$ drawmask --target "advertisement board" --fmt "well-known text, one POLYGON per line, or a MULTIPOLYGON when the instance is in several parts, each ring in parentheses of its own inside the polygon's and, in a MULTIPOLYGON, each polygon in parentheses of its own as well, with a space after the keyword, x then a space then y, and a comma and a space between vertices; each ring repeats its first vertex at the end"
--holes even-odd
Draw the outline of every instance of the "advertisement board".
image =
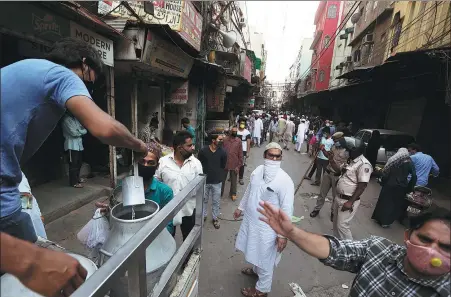
MULTIPOLYGON (((146 23, 151 24, 169 25, 172 30, 176 32, 189 44, 198 51, 200 51, 202 26, 203 19, 200 13, 195 8, 191 1, 153 1, 155 17, 146 13, 145 14, 143 1, 128 1, 128 3, 142 20, 146 23)), ((123 5, 120 5, 121 1, 104 1, 99 1, 98 12, 101 16, 109 13, 109 17, 113 17, 131 20, 136 20, 136 17, 131 14, 123 5)))
POLYGON ((186 104, 188 101, 189 81, 185 81, 183 82, 173 82, 171 85, 171 90, 169 95, 166 99, 166 103, 173 104, 186 104))
MULTIPOLYGON (((154 5, 154 16, 147 14, 144 10, 144 1, 126 1, 130 6, 143 21, 150 24, 162 24, 169 25, 173 31, 180 31, 183 6, 185 1, 152 1, 154 5)), ((106 1, 104 0, 99 2, 98 8, 98 12, 100 15, 104 15, 108 13, 110 17, 116 17, 131 20, 137 20, 121 3, 121 1, 106 1)))
POLYGON ((181 25, 179 32, 178 32, 181 37, 186 41, 194 48, 198 51, 200 51, 201 43, 202 22, 203 20, 201 15, 195 8, 193 4, 189 1, 185 1, 183 11, 181 25))
POLYGON ((250 84, 251 82, 251 77, 252 67, 252 63, 250 59, 247 55, 245 55, 244 66, 242 75, 250 84))
POLYGON ((104 64, 113 67, 114 65, 114 55, 113 51, 114 45, 112 40, 106 38, 79 25, 72 21, 70 21, 70 31, 71 37, 81 40, 91 45, 95 49, 96 49, 100 56, 104 64))
POLYGON ((146 44, 144 50, 142 61, 159 70, 163 71, 168 75, 187 78, 194 62, 193 58, 189 56, 179 48, 167 41, 159 37, 148 30, 146 37, 146 44))
POLYGON ((212 90, 211 88, 207 89, 206 99, 207 103, 207 111, 212 112, 223 112, 224 110, 224 101, 226 93, 226 81, 225 77, 221 77, 223 78, 218 79, 216 87, 212 90))

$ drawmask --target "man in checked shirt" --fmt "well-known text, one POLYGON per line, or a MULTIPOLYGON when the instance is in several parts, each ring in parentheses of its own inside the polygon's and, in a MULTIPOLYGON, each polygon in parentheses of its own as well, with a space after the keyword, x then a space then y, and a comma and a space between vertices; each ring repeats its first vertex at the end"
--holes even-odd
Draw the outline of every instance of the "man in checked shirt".
POLYGON ((348 240, 340 240, 332 236, 314 234, 295 227, 288 216, 281 210, 266 202, 259 202, 262 207, 259 211, 263 214, 262 220, 268 224, 280 235, 286 237, 294 243, 302 250, 312 256, 318 258, 321 262, 338 270, 346 271, 357 274, 353 282, 349 297, 450 297, 450 283, 451 223, 451 216, 449 212, 438 211, 411 218, 411 228, 405 231, 404 241, 406 246, 400 246, 385 238, 373 236, 367 239, 358 241, 348 240))

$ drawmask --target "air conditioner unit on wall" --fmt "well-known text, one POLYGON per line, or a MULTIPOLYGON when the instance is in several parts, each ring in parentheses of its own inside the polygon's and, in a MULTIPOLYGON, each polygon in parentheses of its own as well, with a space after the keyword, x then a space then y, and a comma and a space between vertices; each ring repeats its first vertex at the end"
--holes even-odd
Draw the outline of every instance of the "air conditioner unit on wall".
POLYGON ((362 42, 362 44, 367 44, 374 43, 374 35, 372 34, 368 34, 364 36, 362 42))

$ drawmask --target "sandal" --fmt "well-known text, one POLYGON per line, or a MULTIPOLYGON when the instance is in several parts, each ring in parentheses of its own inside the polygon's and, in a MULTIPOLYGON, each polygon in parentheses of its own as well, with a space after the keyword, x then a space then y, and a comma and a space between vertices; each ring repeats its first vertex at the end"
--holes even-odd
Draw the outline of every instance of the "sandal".
POLYGON ((242 295, 248 297, 267 297, 268 295, 269 294, 260 292, 254 288, 243 288, 241 291, 242 295))
POLYGON ((248 267, 249 268, 243 268, 241 271, 241 273, 249 276, 254 276, 258 277, 258 274, 255 273, 252 268, 248 267))
POLYGON ((72 186, 75 188, 81 188, 85 187, 81 184, 79 183, 72 186))
POLYGON ((79 181, 79 183, 85 183, 88 181, 84 178, 80 178, 79 181))
POLYGON ((219 220, 213 220, 213 224, 215 228, 215 229, 219 229, 220 227, 220 225, 219 220))

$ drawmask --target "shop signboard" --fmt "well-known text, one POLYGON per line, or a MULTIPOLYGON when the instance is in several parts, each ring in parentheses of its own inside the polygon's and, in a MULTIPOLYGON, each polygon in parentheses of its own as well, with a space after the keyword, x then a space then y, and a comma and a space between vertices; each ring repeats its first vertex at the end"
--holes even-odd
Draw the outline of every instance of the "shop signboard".
POLYGON ((171 90, 166 100, 166 103, 173 104, 186 104, 188 101, 189 81, 186 81, 182 82, 172 82, 171 86, 171 90))
POLYGON ((244 66, 242 76, 250 83, 251 83, 251 79, 252 65, 250 58, 246 55, 245 54, 244 66))
POLYGON ((164 40, 148 30, 146 38, 146 43, 142 60, 143 62, 148 64, 156 69, 160 70, 165 74, 178 77, 187 78, 190 72, 194 62, 193 58, 174 45, 169 42, 164 40))
POLYGON ((207 102, 207 111, 212 112, 223 112, 224 110, 224 101, 226 93, 226 81, 225 77, 224 77, 217 80, 217 85, 213 89, 211 88, 207 89, 206 104, 207 102))
MULTIPOLYGON (((144 1, 126 1, 130 6, 145 23, 152 24, 156 24, 169 25, 172 30, 176 31, 180 31, 183 7, 185 1, 175 0, 169 1, 152 1, 154 5, 154 16, 147 14, 144 10, 144 1)), ((99 1, 98 10, 99 15, 104 15, 108 13, 110 17, 116 17, 131 20, 137 20, 121 3, 121 1, 108 1, 105 0, 99 1)))
POLYGON ((206 133, 224 133, 225 130, 229 129, 230 124, 228 120, 206 120, 205 123, 205 129, 206 133))
POLYGON ((91 45, 95 49, 96 49, 100 56, 104 64, 113 67, 114 65, 114 56, 113 49, 114 45, 112 40, 106 38, 79 25, 72 21, 70 21, 70 27, 71 37, 81 40, 91 45))
MULTIPOLYGON (((154 16, 147 14, 144 10, 144 6, 143 1, 128 1, 128 3, 145 23, 152 24, 168 25, 172 30, 176 32, 189 44, 198 51, 200 51, 202 26, 203 19, 200 13, 195 8, 191 1, 153 1, 154 7, 154 16)), ((131 14, 123 5, 120 5, 121 1, 104 1, 99 1, 98 12, 101 16, 109 13, 109 17, 114 17, 129 20, 136 20, 136 17, 131 14)))
POLYGON ((185 1, 183 11, 180 30, 178 32, 181 37, 186 41, 194 48, 198 51, 200 51, 201 43, 202 22, 203 20, 201 15, 195 8, 191 1, 185 1))
POLYGON ((249 100, 249 108, 253 108, 255 105, 255 97, 250 97, 249 100))
POLYGON ((0 13, 0 26, 6 28, 26 34, 29 34, 42 39, 53 42, 70 35, 69 22, 68 20, 34 4, 23 2, 19 4, 15 2, 2 2, 0 13))

